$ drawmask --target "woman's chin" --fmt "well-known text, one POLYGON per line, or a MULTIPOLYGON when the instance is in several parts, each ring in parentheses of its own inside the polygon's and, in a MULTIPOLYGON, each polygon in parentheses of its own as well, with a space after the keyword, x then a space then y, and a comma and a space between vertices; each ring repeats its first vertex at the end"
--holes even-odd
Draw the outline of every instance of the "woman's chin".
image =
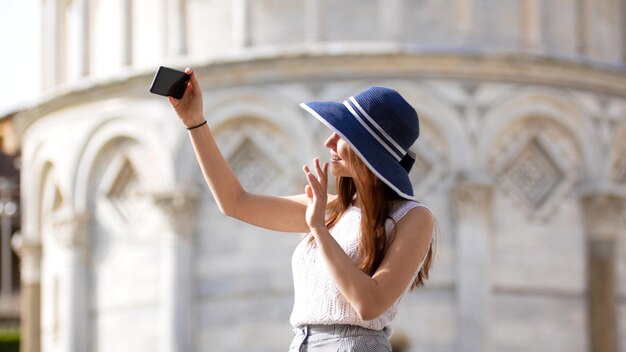
POLYGON ((334 166, 331 163, 331 166, 329 168, 330 173, 335 177, 351 177, 344 169, 340 167, 334 166))

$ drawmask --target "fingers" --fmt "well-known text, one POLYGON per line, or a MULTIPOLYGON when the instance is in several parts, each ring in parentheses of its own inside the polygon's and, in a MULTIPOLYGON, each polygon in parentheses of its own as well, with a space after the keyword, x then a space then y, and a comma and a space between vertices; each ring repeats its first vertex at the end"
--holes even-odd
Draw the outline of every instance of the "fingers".
POLYGON ((170 96, 168 96, 169 103, 175 108, 180 104, 180 100, 178 99, 176 99, 170 96))
POLYGON ((185 68, 185 73, 192 75, 191 76, 189 83, 189 86, 190 84, 192 88, 198 92, 202 91, 201 90, 194 71, 189 68, 185 68))
POLYGON ((199 86, 195 77, 195 73, 191 68, 187 67, 184 71, 185 73, 190 75, 190 79, 187 83, 182 99, 176 99, 168 96, 170 103, 175 109, 183 100, 187 100, 194 93, 197 88, 199 92, 199 86), (194 85, 194 81, 196 82, 194 85))
POLYGON ((309 185, 312 189, 314 195, 319 195, 324 193, 323 187, 322 186, 318 180, 311 172, 308 166, 304 164, 303 169, 309 183, 309 185))
POLYGON ((326 162, 322 167, 320 164, 319 158, 315 158, 314 161, 317 177, 310 170, 308 165, 303 165, 303 171, 307 177, 308 182, 312 189, 313 193, 317 196, 326 196, 327 193, 328 171, 329 164, 326 162))
POLYGON ((321 185, 326 189, 327 187, 328 175, 327 171, 328 167, 328 163, 324 163, 324 167, 320 166, 320 162, 319 158, 315 158, 314 161, 315 166, 317 175, 321 185))

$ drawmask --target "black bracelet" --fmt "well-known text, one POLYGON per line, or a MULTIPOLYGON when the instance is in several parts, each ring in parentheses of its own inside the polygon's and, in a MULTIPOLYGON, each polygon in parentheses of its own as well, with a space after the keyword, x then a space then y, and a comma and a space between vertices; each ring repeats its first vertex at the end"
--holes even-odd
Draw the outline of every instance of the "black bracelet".
POLYGON ((190 127, 186 127, 187 130, 191 130, 202 126, 206 124, 207 122, 207 120, 203 120, 205 121, 200 124, 195 126, 190 127))

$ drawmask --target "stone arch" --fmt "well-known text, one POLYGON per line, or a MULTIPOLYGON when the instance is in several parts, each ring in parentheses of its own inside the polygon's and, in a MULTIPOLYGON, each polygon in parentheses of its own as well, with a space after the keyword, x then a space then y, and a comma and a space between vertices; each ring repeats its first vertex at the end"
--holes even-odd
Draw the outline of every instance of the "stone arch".
MULTIPOLYGON (((67 317, 72 315, 76 310, 80 310, 81 302, 75 298, 76 287, 69 289, 73 279, 63 258, 67 258, 67 254, 80 239, 80 235, 74 220, 80 221, 72 211, 72 190, 70 176, 73 171, 67 156, 67 147, 72 141, 66 137, 68 132, 67 120, 60 113, 47 115, 30 126, 24 137, 25 142, 23 157, 24 191, 24 227, 23 232, 25 240, 40 245, 40 250, 34 259, 36 273, 34 279, 39 280, 38 295, 41 307, 34 319, 39 322, 42 349, 63 349, 75 338, 70 336, 73 324, 68 323, 67 317)), ((76 340, 82 339, 77 334, 76 340)))
POLYGON ((34 240, 41 242, 41 251, 39 259, 39 286, 41 310, 39 310, 37 319, 40 323, 40 339, 43 348, 55 348, 50 344, 55 344, 57 348, 65 342, 61 335, 66 327, 60 326, 61 322, 62 301, 59 283, 63 276, 62 271, 58 263, 59 251, 57 230, 54 223, 55 219, 67 206, 67 199, 66 192, 61 182, 58 168, 49 150, 41 145, 29 171, 32 176, 28 181, 34 186, 28 200, 34 206, 29 208, 28 229, 25 236, 35 236, 34 240))
MULTIPOLYGON (((55 255, 58 251, 52 238, 54 231, 52 227, 52 218, 55 212, 59 212, 62 207, 64 202, 59 190, 58 182, 55 168, 52 163, 46 162, 42 170, 41 179, 41 202, 38 222, 39 226, 38 232, 41 237, 42 248, 41 255, 41 278, 40 285, 41 293, 40 297, 41 303, 40 319, 41 325, 41 342, 43 348, 49 348, 60 339, 58 328, 60 323, 59 281, 62 276, 58 266, 54 264, 55 260, 55 255)), ((68 328, 64 326, 60 329, 68 328)))
POLYGON ((146 190, 155 191, 172 187, 173 180, 172 163, 167 149, 154 131, 138 122, 124 117, 113 116, 104 120, 95 126, 85 135, 83 147, 79 149, 79 153, 76 157, 76 171, 72 176, 74 188, 74 201, 78 212, 86 212, 89 191, 89 185, 92 174, 100 159, 106 154, 112 152, 111 148, 115 148, 116 144, 133 144, 140 148, 147 158, 143 159, 130 154, 136 170, 151 177, 143 177, 146 182, 146 190))
MULTIPOLYGON (((572 116, 574 110, 563 112, 563 108, 572 105, 563 105, 558 109, 551 97, 527 95, 520 97, 495 108, 486 115, 486 139, 490 144, 480 144, 481 156, 487 172, 494 177, 499 187, 506 193, 511 195, 531 217, 546 218, 557 208, 561 199, 575 188, 578 182, 585 174, 585 163, 584 146, 581 142, 582 134, 578 129, 573 129, 568 116, 572 116), (505 122, 497 124, 496 115, 505 122)), ((576 114, 571 118, 578 118, 582 121, 582 116, 576 114)))
POLYGON ((539 116, 550 120, 562 127, 570 136, 579 148, 583 163, 584 171, 583 177, 593 175, 595 163, 593 150, 585 142, 595 138, 591 135, 593 128, 577 106, 565 96, 558 94, 552 90, 535 87, 529 87, 509 96, 499 104, 493 106, 485 112, 484 119, 483 135, 478 144, 478 153, 480 165, 488 169, 488 163, 490 156, 490 151, 496 146, 495 141, 506 128, 516 122, 534 116, 539 116))
POLYGON ((124 307, 125 314, 138 316, 141 309, 133 307, 149 306, 150 326, 136 334, 125 335, 121 340, 129 346, 136 339, 154 339, 159 327, 159 303, 160 288, 158 278, 161 267, 153 264, 159 261, 159 243, 163 232, 160 228, 162 215, 154 203, 154 193, 171 187, 172 176, 169 154, 153 129, 138 121, 113 115, 102 119, 86 133, 82 147, 76 161, 74 202, 77 213, 88 214, 87 220, 84 224, 87 238, 87 266, 84 271, 85 301, 98 313, 83 312, 89 343, 99 349, 111 346, 109 338, 100 334, 110 328, 112 320, 119 319, 119 307, 124 307), (140 271, 127 270, 130 265, 144 268, 140 271))
POLYGON ((50 211, 64 207, 69 200, 69 192, 61 174, 63 168, 58 166, 59 163, 57 157, 47 143, 43 142, 39 142, 32 149, 28 148, 23 156, 23 164, 30 166, 25 170, 26 176, 23 181, 25 185, 25 204, 26 209, 23 212, 26 217, 23 225, 26 236, 34 236, 39 239, 41 234, 42 227, 43 215, 46 211, 50 211), (48 184, 52 178, 54 180, 55 192, 51 195, 46 193, 48 184), (56 204, 50 199, 54 199, 53 196, 60 200, 60 204, 56 204))
POLYGON ((298 162, 299 156, 293 152, 292 141, 275 125, 261 118, 245 116, 239 116, 230 119, 216 126, 214 130, 215 136, 228 163, 244 186, 251 191, 263 193, 267 191, 272 193, 279 192, 285 192, 289 194, 301 192, 301 188, 294 185, 299 184, 302 179, 298 162))
MULTIPOLYGON (((289 179, 299 176, 300 164, 308 161, 319 152, 314 143, 315 138, 307 127, 306 121, 300 120, 305 114, 294 102, 293 108, 283 103, 286 98, 266 89, 248 88, 238 88, 208 95, 205 99, 205 115, 221 150, 227 160, 236 152, 238 147, 246 148, 253 147, 251 150, 261 151, 286 172, 285 176, 289 179), (223 134, 230 134, 231 139, 225 140, 223 134), (236 124, 241 124, 238 132, 233 128, 236 124), (279 158, 275 158, 276 153, 283 153, 279 158), (253 130, 252 126, 257 126, 259 130, 253 130), (268 139, 262 142, 263 136, 268 139)), ((181 138, 176 153, 176 178, 186 184, 196 182, 198 175, 197 161, 188 138, 181 138)))

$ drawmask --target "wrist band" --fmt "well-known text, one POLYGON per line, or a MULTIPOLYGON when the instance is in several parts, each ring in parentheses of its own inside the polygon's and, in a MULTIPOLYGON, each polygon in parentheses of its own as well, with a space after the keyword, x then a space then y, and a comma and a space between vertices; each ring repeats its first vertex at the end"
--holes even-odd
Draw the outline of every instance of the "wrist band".
POLYGON ((207 122, 207 120, 203 120, 205 121, 200 124, 195 126, 190 127, 186 127, 187 130, 191 130, 202 126, 206 124, 207 122))

